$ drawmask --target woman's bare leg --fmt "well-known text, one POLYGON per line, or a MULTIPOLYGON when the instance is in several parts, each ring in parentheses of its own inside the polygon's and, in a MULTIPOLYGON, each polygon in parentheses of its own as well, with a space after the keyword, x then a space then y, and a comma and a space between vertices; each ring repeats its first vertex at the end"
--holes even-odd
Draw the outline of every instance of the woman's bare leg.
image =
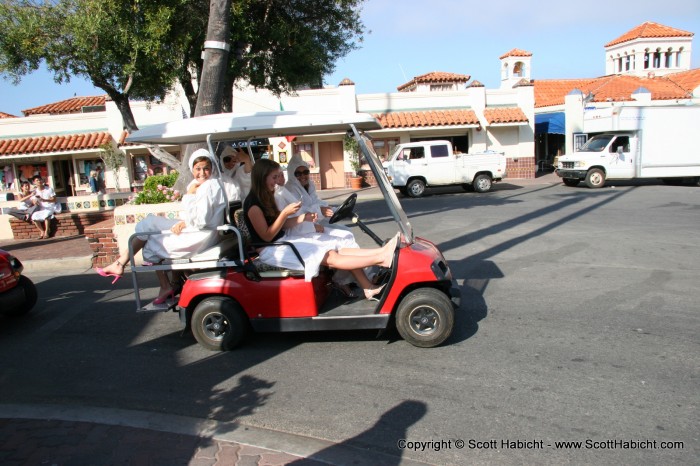
POLYGON ((42 222, 38 221, 34 221, 34 223, 40 233, 41 237, 43 237, 45 233, 44 229, 42 227, 42 222))
POLYGON ((157 270, 156 272, 159 282, 160 286, 159 297, 163 297, 173 291, 172 285, 168 277, 166 272, 161 270, 157 270))
POLYGON ((355 269, 350 271, 355 279, 358 285, 363 289, 369 289, 372 287, 372 283, 370 281, 367 277, 362 269, 355 269))
MULTIPOLYGON (((124 271, 124 266, 129 263, 129 252, 128 248, 121 251, 119 256, 116 261, 103 269, 104 272, 113 274, 122 275, 124 271)), ((144 246, 147 242, 140 240, 137 236, 132 243, 133 244, 134 254, 138 253, 144 246)))

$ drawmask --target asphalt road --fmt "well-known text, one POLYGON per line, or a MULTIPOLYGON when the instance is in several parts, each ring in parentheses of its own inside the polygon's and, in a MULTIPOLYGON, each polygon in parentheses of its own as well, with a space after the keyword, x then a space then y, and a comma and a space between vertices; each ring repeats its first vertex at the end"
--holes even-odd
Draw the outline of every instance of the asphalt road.
MULTIPOLYGON (((435 464, 699 464, 700 458, 699 376, 700 228, 700 188, 648 183, 625 183, 598 190, 553 186, 498 185, 494 193, 478 194, 446 189, 421 199, 401 199, 416 233, 437 243, 450 263, 464 298, 454 333, 445 345, 431 349, 414 348, 392 334, 377 336, 375 332, 281 334, 257 334, 246 346, 229 353, 213 353, 200 348, 191 336, 180 336, 180 322, 174 313, 150 315, 135 314, 128 279, 113 286, 95 274, 68 271, 60 276, 30 276, 39 286, 40 300, 33 314, 20 321, 0 320, 0 398, 3 403, 47 404, 128 409, 203 418, 315 437, 387 454, 396 465, 403 457, 435 464)), ((364 220, 384 238, 396 230, 379 210, 379 201, 362 200, 357 208, 364 220)))

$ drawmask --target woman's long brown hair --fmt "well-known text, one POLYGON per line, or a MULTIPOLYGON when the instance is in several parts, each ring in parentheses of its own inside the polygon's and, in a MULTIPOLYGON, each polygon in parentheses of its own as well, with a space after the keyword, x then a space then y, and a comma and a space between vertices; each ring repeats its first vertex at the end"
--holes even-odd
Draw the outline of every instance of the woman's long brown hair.
POLYGON ((266 185, 266 178, 272 171, 280 168, 280 165, 275 161, 267 159, 259 159, 254 165, 251 174, 251 191, 258 199, 262 205, 264 215, 269 218, 276 218, 280 213, 276 205, 273 192, 268 191, 266 185))

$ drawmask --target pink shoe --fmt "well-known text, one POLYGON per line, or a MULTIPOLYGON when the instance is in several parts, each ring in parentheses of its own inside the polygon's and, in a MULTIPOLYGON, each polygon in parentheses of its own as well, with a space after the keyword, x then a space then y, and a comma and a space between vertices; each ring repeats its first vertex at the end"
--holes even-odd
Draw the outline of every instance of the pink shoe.
MULTIPOLYGON (((101 276, 106 277, 115 277, 112 283, 114 285, 118 279, 122 278, 122 274, 118 274, 111 272, 105 272, 103 268, 97 268, 95 269, 97 273, 101 276)), ((123 272, 124 267, 123 263, 122 265, 117 259, 116 263, 121 267, 123 272)))
POLYGON ((164 304, 168 299, 169 298, 173 298, 174 300, 174 290, 171 289, 163 295, 158 296, 153 302, 153 304, 158 305, 164 304))

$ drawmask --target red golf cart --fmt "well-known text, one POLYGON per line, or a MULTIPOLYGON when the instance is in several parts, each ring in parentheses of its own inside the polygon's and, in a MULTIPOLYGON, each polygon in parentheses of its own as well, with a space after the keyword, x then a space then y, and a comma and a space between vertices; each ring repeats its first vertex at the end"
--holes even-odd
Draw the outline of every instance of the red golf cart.
MULTIPOLYGON (((434 347, 445 341, 452 333, 455 311, 459 306, 459 292, 454 283, 448 263, 435 245, 426 239, 415 237, 412 228, 369 140, 362 131, 382 128, 376 119, 366 114, 308 114, 292 112, 272 112, 237 116, 229 114, 212 115, 143 128, 126 138, 130 143, 169 145, 207 142, 212 153, 217 142, 272 137, 332 134, 337 137, 348 133, 357 139, 359 146, 377 181, 386 203, 387 214, 396 224, 401 236, 391 268, 377 268, 373 282, 385 286, 377 301, 347 297, 330 286, 333 270, 323 269, 310 283, 304 280, 303 266, 298 270, 279 269, 262 264, 256 257, 242 222, 242 211, 230 211, 219 230, 221 241, 216 247, 188 259, 153 265, 131 266, 137 309, 141 311, 175 310, 200 344, 212 350, 230 350, 240 344, 251 330, 263 332, 382 329, 394 324, 403 339, 418 347, 434 347), (179 272, 186 276, 178 300, 160 307, 152 304, 142 306, 137 275, 155 270, 179 272)), ((330 221, 350 220, 380 246, 386 242, 365 225, 355 211, 357 197, 353 192, 337 210, 330 221)))

